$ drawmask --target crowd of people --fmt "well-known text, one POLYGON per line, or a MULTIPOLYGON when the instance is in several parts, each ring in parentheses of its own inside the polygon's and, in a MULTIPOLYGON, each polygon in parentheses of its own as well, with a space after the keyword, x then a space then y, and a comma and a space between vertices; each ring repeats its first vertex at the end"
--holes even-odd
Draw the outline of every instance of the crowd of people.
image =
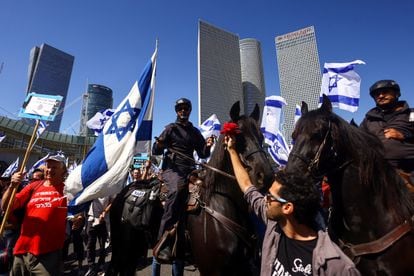
MULTIPOLYGON (((1 179, 3 190, 1 204, 4 213, 13 193, 17 190, 13 203, 10 207, 12 211, 2 239, 6 248, 1 256, 1 273, 13 275, 62 275, 64 270, 64 260, 68 258, 69 243, 72 242, 79 272, 83 275, 96 275, 99 270, 103 271, 106 257, 110 232, 108 220, 112 202, 115 196, 98 198, 91 202, 89 209, 77 214, 68 214, 66 197, 63 193, 64 182, 67 174, 65 159, 59 155, 52 155, 46 161, 45 168, 34 171, 29 182, 23 187, 24 172, 14 173, 10 179, 1 179), (19 221, 18 209, 23 213, 19 221), (97 240, 99 245, 98 255, 96 246, 97 240)), ((237 138, 233 135, 225 135, 224 143, 229 154, 237 182, 253 212, 266 225, 261 252, 261 275, 360 275, 355 265, 330 238, 326 231, 315 221, 321 206, 320 190, 314 183, 302 176, 289 174, 281 170, 275 173, 274 182, 264 195, 251 184, 251 180, 239 157, 235 144, 237 138)), ((182 231, 183 227, 178 227, 185 213, 186 202, 188 195, 188 177, 195 165, 193 154, 195 150, 200 158, 208 158, 215 139, 210 138, 204 139, 199 130, 189 121, 192 105, 188 99, 182 98, 175 103, 176 121, 168 125, 155 141, 152 148, 152 155, 164 155, 159 176, 150 170, 151 162, 147 161, 142 168, 131 169, 132 182, 150 178, 160 178, 168 189, 165 196, 164 209, 157 239, 167 236, 173 231, 182 231)), ((385 157, 393 167, 409 174, 414 173, 414 111, 409 107, 407 102, 398 100, 401 95, 399 84, 392 80, 380 80, 372 85, 369 92, 375 102, 375 107, 367 112, 360 128, 377 136, 383 143, 385 157)), ((172 261, 172 275, 184 275, 184 254, 179 252, 173 255, 172 248, 167 245, 154 256, 152 267, 152 276, 160 275, 160 263, 172 261)))

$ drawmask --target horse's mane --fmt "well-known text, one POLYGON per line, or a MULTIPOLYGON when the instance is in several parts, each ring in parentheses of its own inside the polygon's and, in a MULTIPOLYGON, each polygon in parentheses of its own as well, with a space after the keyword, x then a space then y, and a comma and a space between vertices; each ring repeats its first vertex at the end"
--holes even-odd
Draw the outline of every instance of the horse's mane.
POLYGON ((339 156, 348 156, 346 161, 351 161, 355 166, 359 168, 359 179, 361 184, 369 187, 369 190, 378 195, 384 199, 383 205, 390 210, 395 210, 398 216, 405 215, 414 214, 414 207, 413 202, 401 178, 398 174, 389 164, 384 158, 384 147, 378 137, 350 124, 332 112, 329 119, 332 123, 332 137, 339 156), (401 207, 407 207, 404 211, 401 207), (405 211, 409 213, 403 214, 405 211))

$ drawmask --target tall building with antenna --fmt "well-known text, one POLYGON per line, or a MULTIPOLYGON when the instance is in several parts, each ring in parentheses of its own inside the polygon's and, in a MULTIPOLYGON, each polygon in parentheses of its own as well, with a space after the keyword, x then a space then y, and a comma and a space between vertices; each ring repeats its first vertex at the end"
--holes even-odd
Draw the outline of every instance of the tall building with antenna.
POLYGON ((284 118, 283 129, 285 137, 289 143, 291 141, 291 137, 294 127, 295 106, 303 101, 307 103, 310 109, 315 109, 318 105, 321 82, 321 72, 317 47, 316 37, 314 27, 310 26, 296 31, 275 37, 277 61, 279 76, 281 96, 286 100, 287 105, 284 109, 284 118))
POLYGON ((30 55, 30 59, 28 71, 28 78, 29 80, 27 89, 27 93, 34 92, 42 94, 57 95, 63 96, 63 100, 59 109, 58 114, 55 118, 55 120, 49 123, 48 131, 59 132, 60 127, 67 96, 74 60, 74 56, 73 56, 46 44, 42 44, 41 46, 32 48, 30 55))

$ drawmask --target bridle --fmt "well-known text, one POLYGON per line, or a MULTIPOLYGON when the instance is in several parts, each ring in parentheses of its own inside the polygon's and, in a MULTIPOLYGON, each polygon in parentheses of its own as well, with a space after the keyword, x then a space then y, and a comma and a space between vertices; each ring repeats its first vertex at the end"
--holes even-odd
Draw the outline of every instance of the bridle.
POLYGON ((322 141, 319 145, 314 157, 311 159, 301 155, 295 152, 291 152, 291 155, 296 157, 304 163, 305 163, 307 167, 307 171, 311 174, 313 178, 317 179, 321 179, 325 176, 336 171, 341 170, 350 164, 353 160, 346 160, 341 164, 337 166, 338 153, 336 149, 334 144, 331 145, 328 150, 328 156, 332 165, 324 170, 321 170, 320 166, 322 154, 328 145, 328 141, 329 137, 332 141, 331 132, 332 134, 332 124, 330 120, 328 122, 328 129, 326 132, 322 141))

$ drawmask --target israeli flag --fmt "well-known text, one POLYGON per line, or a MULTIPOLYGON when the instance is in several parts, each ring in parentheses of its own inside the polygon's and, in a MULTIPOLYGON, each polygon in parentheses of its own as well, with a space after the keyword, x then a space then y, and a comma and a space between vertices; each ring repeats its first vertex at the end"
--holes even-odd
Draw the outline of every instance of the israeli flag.
MULTIPOLYGON (((216 114, 212 114, 209 118, 204 121, 199 127, 199 129, 204 139, 206 139, 212 136, 217 137, 220 135, 221 125, 219 120, 218 119, 216 114)), ((204 159, 200 158, 196 152, 193 153, 195 161, 206 163, 207 161, 208 163, 209 158, 204 159)), ((213 152, 215 148, 215 144, 214 143, 210 150, 211 154, 213 152)))
POLYGON ((86 122, 86 126, 90 129, 93 130, 95 135, 98 136, 102 131, 106 123, 114 113, 115 109, 105 109, 107 110, 97 112, 91 119, 86 122))
POLYGON ((45 131, 48 126, 48 123, 45 121, 40 120, 38 128, 36 132, 37 139, 40 138, 40 137, 44 131, 45 131))
POLYGON ((287 164, 288 156, 290 152, 289 147, 284 137, 280 130, 280 126, 282 110, 282 107, 287 104, 284 98, 277 96, 270 96, 266 97, 261 126, 261 130, 263 134, 265 139, 265 143, 269 145, 268 150, 274 161, 278 164, 283 166, 287 164))
POLYGON ((19 157, 18 157, 15 162, 12 163, 4 172, 1 177, 10 177, 17 171, 19 164, 19 157))
POLYGON ((129 165, 134 155, 140 152, 150 152, 150 146, 152 134, 152 118, 154 99, 155 77, 157 48, 150 61, 146 66, 138 82, 135 83, 127 96, 116 109, 114 113, 105 125, 102 133, 88 153, 82 164, 75 168, 66 180, 65 190, 69 200, 71 200, 69 204, 70 209, 75 210, 74 206, 89 202, 93 199, 112 195, 118 193, 127 179, 129 165))
POLYGON ((299 120, 302 115, 301 111, 301 107, 298 105, 296 105, 295 109, 294 122, 295 126, 297 122, 299 120))
POLYGON ((2 133, 1 135, 0 133, 0 142, 2 142, 6 137, 6 135, 2 133))
POLYGON ((354 70, 355 65, 366 63, 360 60, 356 60, 348 63, 325 63, 324 68, 321 87, 320 99, 319 101, 321 106, 323 98, 323 94, 327 95, 331 102, 333 107, 337 107, 341 109, 353 112, 357 111, 359 105, 360 93, 360 88, 361 78, 354 70))
POLYGON ((44 165, 46 165, 46 160, 49 158, 50 154, 49 152, 48 154, 36 162, 35 163, 31 168, 28 173, 29 177, 30 176, 33 174, 34 170, 38 169, 39 168, 44 165))

